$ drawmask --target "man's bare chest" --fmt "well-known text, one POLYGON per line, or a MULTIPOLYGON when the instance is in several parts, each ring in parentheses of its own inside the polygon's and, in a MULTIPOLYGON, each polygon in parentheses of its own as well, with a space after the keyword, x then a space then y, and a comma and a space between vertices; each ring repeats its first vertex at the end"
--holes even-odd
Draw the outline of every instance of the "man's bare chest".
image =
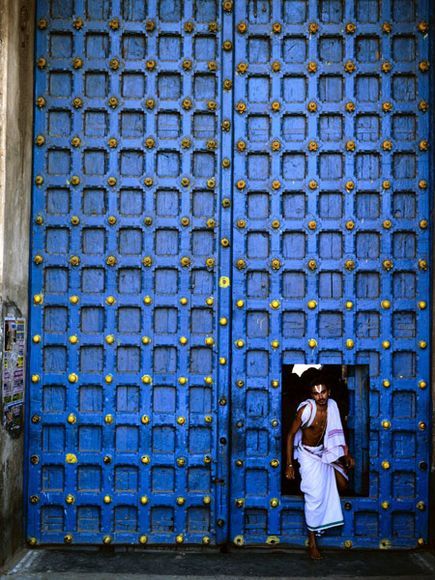
POLYGON ((316 416, 310 426, 303 429, 304 439, 312 441, 313 440, 321 439, 326 429, 327 417, 327 409, 321 409, 317 408, 316 416))

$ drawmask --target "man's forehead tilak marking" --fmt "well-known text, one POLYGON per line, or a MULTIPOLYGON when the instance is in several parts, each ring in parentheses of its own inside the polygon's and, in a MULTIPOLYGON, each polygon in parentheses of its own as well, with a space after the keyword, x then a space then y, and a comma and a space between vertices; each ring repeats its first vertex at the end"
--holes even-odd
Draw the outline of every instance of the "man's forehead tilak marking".
POLYGON ((323 392, 327 390, 326 386, 321 384, 322 385, 315 385, 313 388, 314 392, 321 394, 323 392))

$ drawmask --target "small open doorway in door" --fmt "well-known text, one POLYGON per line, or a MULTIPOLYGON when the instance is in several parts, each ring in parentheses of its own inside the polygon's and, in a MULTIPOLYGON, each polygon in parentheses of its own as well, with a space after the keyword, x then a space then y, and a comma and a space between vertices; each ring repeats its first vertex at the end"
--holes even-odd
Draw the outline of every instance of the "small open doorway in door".
POLYGON ((320 379, 331 391, 331 397, 336 401, 339 408, 347 443, 351 454, 355 459, 355 467, 349 474, 350 478, 348 490, 345 495, 354 496, 368 496, 369 455, 369 368, 365 365, 322 365, 288 364, 282 366, 282 456, 281 491, 282 495, 301 495, 300 488, 300 478, 297 461, 295 462, 296 480, 287 480, 285 476, 286 454, 286 443, 287 435, 299 404, 310 397, 309 385, 314 375, 320 375, 320 379))

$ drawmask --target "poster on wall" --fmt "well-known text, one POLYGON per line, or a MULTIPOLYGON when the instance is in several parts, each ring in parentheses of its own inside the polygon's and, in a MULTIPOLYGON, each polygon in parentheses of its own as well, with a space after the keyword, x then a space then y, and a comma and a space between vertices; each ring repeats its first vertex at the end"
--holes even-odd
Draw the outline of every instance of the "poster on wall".
POLYGON ((2 396, 3 424, 7 432, 13 437, 18 437, 23 427, 24 413, 23 414, 24 402, 24 371, 25 349, 25 321, 23 318, 5 317, 3 325, 3 340, 2 377, 2 396))

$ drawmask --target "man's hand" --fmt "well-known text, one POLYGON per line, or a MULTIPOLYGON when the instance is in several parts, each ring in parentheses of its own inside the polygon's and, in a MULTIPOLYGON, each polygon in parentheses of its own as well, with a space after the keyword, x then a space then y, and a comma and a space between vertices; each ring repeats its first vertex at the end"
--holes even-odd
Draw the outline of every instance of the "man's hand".
POLYGON ((285 475, 287 479, 291 479, 291 480, 295 479, 295 472, 294 467, 287 466, 286 468, 285 475))
POLYGON ((353 457, 349 454, 348 453, 345 457, 344 455, 344 464, 347 469, 351 469, 354 468, 355 465, 355 461, 353 457))

